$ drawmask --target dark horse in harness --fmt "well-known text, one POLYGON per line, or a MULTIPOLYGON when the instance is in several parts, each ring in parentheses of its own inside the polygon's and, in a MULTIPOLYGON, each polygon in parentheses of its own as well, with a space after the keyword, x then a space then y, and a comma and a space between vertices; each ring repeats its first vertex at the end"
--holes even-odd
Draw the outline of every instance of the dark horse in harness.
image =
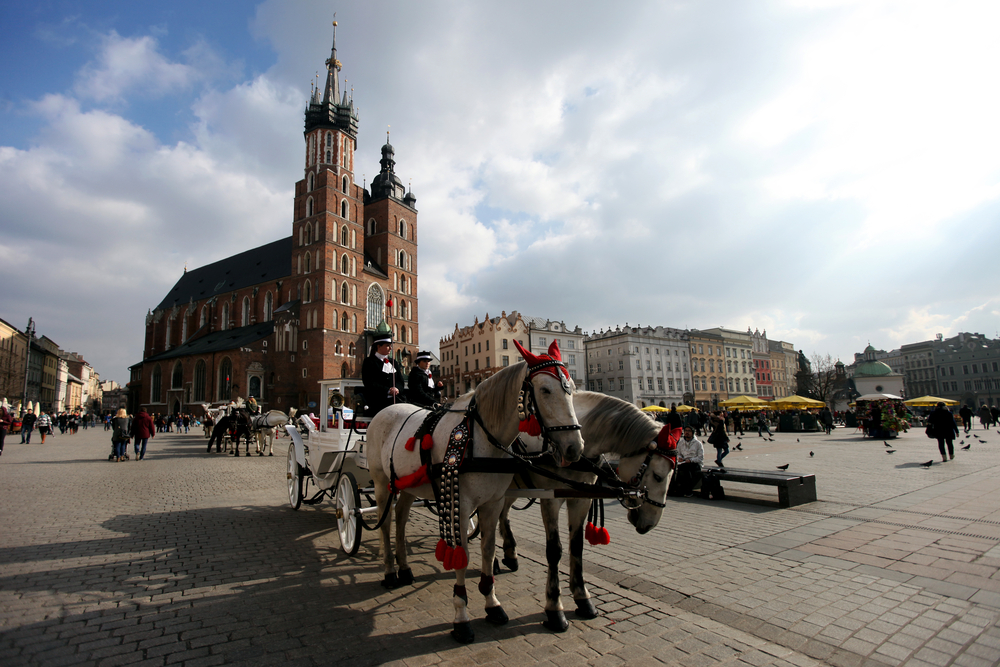
POLYGON ((234 445, 234 455, 239 456, 239 438, 244 436, 245 444, 245 455, 249 456, 249 446, 252 435, 252 429, 249 411, 242 408, 233 408, 228 415, 220 417, 213 429, 212 434, 208 442, 207 453, 211 452, 213 441, 216 445, 216 453, 221 452, 225 435, 228 433, 234 445))

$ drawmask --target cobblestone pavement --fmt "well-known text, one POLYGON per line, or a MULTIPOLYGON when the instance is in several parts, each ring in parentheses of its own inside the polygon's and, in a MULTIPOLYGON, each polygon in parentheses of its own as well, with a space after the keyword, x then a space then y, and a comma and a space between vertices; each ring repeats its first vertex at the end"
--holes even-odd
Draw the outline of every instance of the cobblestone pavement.
POLYGON ((522 567, 497 577, 497 591, 512 621, 502 628, 486 624, 474 585, 469 588, 477 642, 461 647, 450 640, 452 577, 433 560, 437 521, 424 510, 415 510, 410 534, 415 585, 393 591, 381 589, 376 536, 367 532, 356 557, 342 554, 330 505, 289 510, 285 494, 284 455, 288 440, 279 440, 274 458, 205 455, 202 435, 158 434, 143 462, 110 463, 110 434, 94 429, 26 446, 9 437, 0 465, 0 665, 326 665, 330 664, 643 665, 999 665, 1000 651, 1000 434, 976 430, 954 462, 923 468, 918 463, 937 457, 936 444, 917 431, 892 441, 892 456, 881 441, 863 441, 852 433, 777 435, 772 442, 747 434, 726 465, 766 470, 788 462, 791 471, 816 472, 820 501, 791 509, 778 509, 772 488, 726 485, 730 500, 671 499, 658 528, 639 537, 617 508, 607 508, 611 547, 586 547, 586 577, 603 616, 593 621, 574 620, 565 634, 553 634, 541 627, 545 552, 537 509, 513 514, 522 567))

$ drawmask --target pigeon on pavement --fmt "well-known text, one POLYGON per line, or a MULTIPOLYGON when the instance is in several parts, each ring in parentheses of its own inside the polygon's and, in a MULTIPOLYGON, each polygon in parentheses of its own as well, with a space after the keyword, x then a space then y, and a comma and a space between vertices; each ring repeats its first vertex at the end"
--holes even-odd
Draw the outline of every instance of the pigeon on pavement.
POLYGON ((961 449, 967 451, 971 449, 971 442, 970 444, 965 446, 966 447, 961 447, 961 449))
POLYGON ((933 462, 933 459, 921 464, 920 465, 926 468, 928 468, 932 466, 934 461, 933 462))
POLYGON ((885 450, 887 454, 892 454, 897 450, 891 449, 887 450, 885 450))
POLYGON ((814 452, 812 451, 810 451, 810 457, 813 457, 814 456, 814 452))
POLYGON ((777 466, 777 469, 782 470, 787 470, 789 466, 789 464, 783 464, 785 465, 777 466))

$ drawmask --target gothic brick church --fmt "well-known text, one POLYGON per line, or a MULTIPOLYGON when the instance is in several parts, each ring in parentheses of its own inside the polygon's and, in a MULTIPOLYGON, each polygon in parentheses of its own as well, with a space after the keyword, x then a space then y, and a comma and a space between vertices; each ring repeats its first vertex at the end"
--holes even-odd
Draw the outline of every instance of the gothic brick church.
POLYGON ((147 314, 143 361, 131 367, 130 408, 133 412, 141 405, 151 413, 201 412, 200 403, 214 403, 252 395, 264 409, 306 408, 318 395, 318 380, 343 377, 360 377, 361 364, 376 333, 392 331, 396 358, 407 371, 418 344, 416 199, 394 172, 394 151, 388 141, 381 150, 381 169, 368 189, 356 182, 355 157, 359 116, 347 91, 340 92, 335 23, 334 38, 324 89, 315 88, 305 111, 304 178, 296 183, 291 235, 185 273, 160 303, 147 314))

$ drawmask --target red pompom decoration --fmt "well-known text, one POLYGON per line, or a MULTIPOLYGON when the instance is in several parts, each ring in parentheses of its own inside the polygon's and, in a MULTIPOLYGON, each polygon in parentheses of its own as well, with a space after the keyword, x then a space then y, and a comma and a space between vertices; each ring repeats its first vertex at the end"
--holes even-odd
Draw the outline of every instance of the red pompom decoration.
POLYGON ((588 522, 585 529, 585 537, 588 542, 593 545, 598 543, 595 541, 596 537, 596 528, 592 522, 588 522))
POLYGON ((468 557, 466 551, 462 546, 458 546, 453 550, 452 569, 458 570, 459 569, 465 569, 468 565, 468 557))
POLYGON ((455 549, 450 546, 446 546, 443 564, 445 570, 453 570, 453 562, 455 553, 455 549))
POLYGON ((602 527, 597 530, 597 536, 599 540, 599 544, 606 545, 610 544, 610 537, 609 532, 606 527, 602 527))
POLYGON ((387 301, 387 305, 390 309, 392 307, 393 303, 392 299, 390 297, 387 301))
POLYGON ((426 451, 432 449, 434 445, 434 440, 432 434, 427 434, 423 436, 421 445, 422 449, 426 451))
POLYGON ((519 422, 519 431, 525 433, 530 436, 539 436, 541 433, 541 427, 535 415, 531 415, 527 420, 523 420, 519 422))
POLYGON ((442 539, 439 539, 435 549, 435 557, 438 562, 443 562, 447 546, 446 542, 442 539))
POLYGON ((406 451, 414 451, 415 445, 415 437, 411 437, 406 440, 405 446, 406 451))

